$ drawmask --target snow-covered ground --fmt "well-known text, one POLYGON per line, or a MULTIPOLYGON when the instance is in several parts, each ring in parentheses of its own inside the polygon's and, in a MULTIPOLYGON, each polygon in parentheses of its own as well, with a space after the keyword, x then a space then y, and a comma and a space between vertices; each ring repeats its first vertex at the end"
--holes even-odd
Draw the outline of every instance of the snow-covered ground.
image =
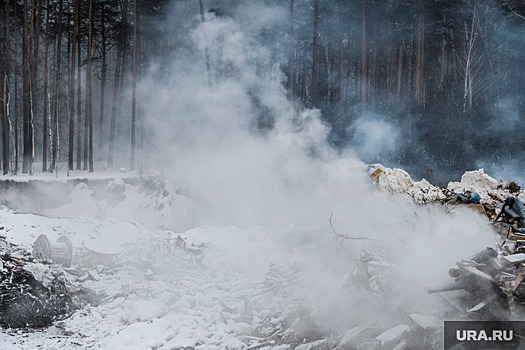
MULTIPOLYGON (((184 32, 188 42, 187 54, 175 55, 163 72, 175 72, 163 80, 142 81, 145 123, 149 143, 148 166, 168 175, 148 178, 146 183, 125 182, 138 174, 116 173, 72 173, 80 183, 65 192, 51 186, 39 192, 36 182, 30 193, 7 189, 3 199, 20 206, 0 209, 0 234, 29 250, 37 237, 44 233, 52 243, 61 236, 68 236, 75 249, 74 271, 81 270, 78 276, 67 274, 72 286, 88 288, 96 296, 72 315, 41 331, 3 330, 0 334, 0 349, 141 349, 170 350, 298 349, 325 348, 363 336, 360 342, 376 342, 368 347, 390 345, 399 335, 411 329, 413 319, 446 320, 450 308, 434 295, 426 294, 425 286, 449 281, 448 270, 457 260, 493 245, 496 237, 486 218, 467 208, 454 210, 430 202, 442 198, 443 193, 424 180, 415 184, 405 172, 391 168, 377 186, 369 177, 368 166, 356 158, 353 150, 334 151, 328 144, 329 128, 321 120, 319 110, 292 105, 283 90, 283 76, 269 50, 257 44, 257 36, 273 23, 269 21, 250 21, 260 13, 247 11, 252 31, 226 17, 194 20, 184 32), (219 57, 222 70, 233 74, 218 75, 210 89, 202 72, 204 51, 209 48, 211 57, 219 57), (92 277, 85 280, 85 256, 90 254, 88 248, 118 252, 111 260, 91 263, 92 277), (273 121, 272 129, 255 130, 262 112, 273 121), (94 175, 108 186, 93 188, 94 175), (177 245, 178 237, 186 243, 185 248, 177 245)), ((54 176, 16 177, 16 181, 42 180, 66 186, 64 171, 54 176)), ((370 144, 375 152, 382 145, 370 144)))
POLYGON ((408 324, 408 314, 421 313, 443 319, 446 308, 438 299, 425 293, 424 284, 446 280, 448 268, 458 259, 492 244, 494 236, 485 219, 470 211, 450 215, 439 205, 420 206, 404 197, 376 190, 369 180, 369 199, 360 203, 362 207, 351 212, 334 211, 332 226, 341 236, 332 231, 328 219, 314 226, 264 224, 209 226, 196 226, 190 229, 178 229, 176 224, 197 209, 200 201, 167 190, 162 182, 148 188, 126 184, 119 173, 107 185, 105 196, 95 195, 88 185, 89 180, 76 186, 62 206, 43 210, 38 214, 18 212, 6 207, 0 210, 1 233, 11 241, 29 249, 40 234, 45 234, 51 242, 64 235, 70 239, 75 249, 74 266, 82 268, 81 257, 88 253, 86 246, 121 251, 111 262, 95 266, 99 278, 80 282, 77 277, 66 273, 72 285, 87 287, 98 294, 97 303, 86 305, 67 318, 56 322, 50 328, 34 331, 8 329, 0 333, 0 349, 196 349, 290 349, 299 344, 325 339, 336 345, 343 333, 360 325, 380 322, 375 333, 408 324), (365 251, 385 258, 389 263, 388 276, 378 276, 386 288, 374 289, 358 285, 351 277, 365 251), (178 235, 186 242, 186 250, 176 245, 178 235), (366 239, 347 239, 351 236, 366 239))

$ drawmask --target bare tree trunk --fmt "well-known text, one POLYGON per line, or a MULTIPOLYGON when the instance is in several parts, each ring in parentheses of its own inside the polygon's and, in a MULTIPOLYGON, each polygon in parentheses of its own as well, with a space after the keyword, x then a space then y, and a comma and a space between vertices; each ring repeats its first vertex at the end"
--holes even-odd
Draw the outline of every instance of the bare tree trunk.
MULTIPOLYGON (((6 43, 7 37, 2 39, 0 35, 0 117, 2 132, 2 157, 3 175, 7 174, 8 170, 6 166, 8 163, 8 151, 6 156, 7 137, 8 133, 7 134, 6 111, 6 102, 7 100, 4 88, 7 80, 6 77, 6 65, 8 53, 6 49, 7 45, 6 43)), ((6 10, 8 6, 6 1, 5 7, 0 8, 0 33, 5 34, 6 32, 5 27, 9 26, 7 19, 7 14, 6 10)))
POLYGON ((479 73, 481 61, 481 56, 476 52, 478 44, 476 39, 478 38, 480 29, 479 18, 478 19, 476 8, 474 10, 470 24, 465 23, 465 33, 464 56, 460 59, 462 66, 464 79, 463 108, 463 112, 466 112, 473 107, 473 97, 476 89, 474 83, 475 78, 479 73))
POLYGON ((55 108, 52 126, 52 155, 50 171, 56 171, 58 166, 59 156, 59 144, 60 146, 59 137, 59 129, 61 106, 61 73, 62 39, 62 30, 63 8, 63 0, 59 0, 58 7, 59 5, 58 24, 58 31, 56 49, 56 64, 55 87, 55 108))
MULTIPOLYGON (((99 148, 101 148, 105 142, 104 133, 104 121, 106 93, 107 71, 107 45, 106 30, 105 26, 101 26, 101 53, 102 57, 101 70, 100 95, 99 123, 99 148)), ((102 3, 101 20, 104 24, 106 16, 105 7, 105 3, 102 3)), ((103 153, 100 151, 98 157, 103 153)))
POLYGON ((44 52, 44 105, 42 137, 42 172, 48 171, 48 163, 49 137, 51 113, 51 101, 49 84, 50 82, 49 51, 49 38, 47 37, 50 30, 50 0, 47 0, 46 5, 46 32, 44 52))
POLYGON ((32 59, 31 55, 32 43, 32 21, 29 0, 24 0, 24 5, 23 46, 23 115, 23 168, 22 172, 32 175, 33 171, 34 145, 33 122, 32 95, 32 59))
POLYGON ((73 168, 74 140, 75 118, 75 84, 76 62, 76 45, 78 33, 79 19, 80 4, 80 0, 75 0, 74 19, 74 24, 72 37, 72 41, 71 45, 72 49, 70 65, 70 75, 69 98, 69 114, 68 137, 68 174, 73 168))
POLYGON ((32 104, 33 116, 38 114, 40 112, 41 108, 39 92, 37 85, 38 80, 39 62, 39 57, 41 21, 42 21, 42 0, 38 0, 38 6, 35 5, 35 0, 32 0, 33 6, 33 23, 32 28, 34 41, 32 44, 33 48, 31 90, 32 88, 32 104))
POLYGON ((440 75, 438 89, 441 92, 443 92, 446 73, 447 69, 446 48, 446 41, 444 37, 441 42, 440 64, 440 75))
POLYGON ((319 0, 314 0, 313 19, 313 36, 312 59, 312 76, 310 98, 310 104, 312 107, 316 107, 319 101, 319 46, 318 42, 319 32, 319 0))
POLYGON ((139 20, 137 4, 137 0, 134 0, 134 6, 133 10, 134 14, 133 39, 132 66, 132 94, 131 127, 131 151, 130 170, 135 170, 136 154, 136 123, 137 101, 137 96, 138 54, 138 32, 139 20))
POLYGON ((4 104, 5 110, 4 119, 2 120, 3 132, 3 174, 6 175, 9 171, 12 156, 10 150, 11 133, 10 112, 11 84, 11 78, 10 80, 11 73, 10 54, 11 50, 10 27, 11 20, 10 11, 10 0, 5 1, 5 54, 6 52, 5 61, 5 71, 4 69, 6 80, 5 79, 4 104))
MULTIPOLYGON (((88 135, 89 131, 88 124, 89 126, 88 109, 88 87, 87 64, 86 67, 86 80, 85 85, 86 83, 85 97, 86 95, 85 104, 84 119, 83 142, 83 165, 82 169, 84 170, 88 170, 88 156, 89 152, 88 145, 88 135)), ((86 64, 88 60, 86 56, 86 64)))
POLYGON ((288 94, 288 96, 293 105, 295 101, 295 90, 296 68, 296 49, 295 26, 295 0, 290 0, 290 37, 289 68, 288 94))
POLYGON ((88 134, 89 132, 89 121, 90 117, 89 114, 90 112, 92 117, 92 101, 89 100, 89 90, 92 83, 92 70, 91 72, 91 76, 87 75, 89 74, 90 67, 87 67, 91 64, 92 56, 90 58, 90 54, 92 55, 92 47, 90 47, 91 41, 89 36, 91 35, 90 30, 92 30, 91 18, 92 4, 92 0, 88 0, 88 37, 87 48, 86 67, 85 84, 86 88, 85 93, 85 110, 84 119, 83 152, 83 170, 88 170, 89 146, 88 148, 89 138, 88 134))
MULTIPOLYGON (((13 79, 14 81, 14 122, 11 123, 12 127, 11 129, 13 148, 14 152, 13 163, 11 167, 13 176, 18 173, 19 161, 19 118, 20 112, 18 86, 18 80, 19 72, 18 65, 15 64, 14 75, 13 79)), ((15 2, 14 11, 14 32, 17 33, 18 31, 18 10, 17 12, 18 7, 15 2)), ((15 53, 14 57, 19 57, 18 45, 15 45, 15 53)))
POLYGON ((346 96, 347 74, 347 63, 346 52, 348 49, 348 39, 341 35, 339 46, 339 57, 338 61, 339 67, 339 90, 338 94, 339 114, 341 116, 343 115, 346 101, 346 96))
POLYGON ((363 108, 366 107, 367 101, 367 48, 366 17, 366 0, 361 0, 361 67, 360 90, 360 100, 363 108))
POLYGON ((114 157, 113 159, 115 139, 116 120, 119 109, 121 100, 120 95, 121 94, 120 87, 122 70, 124 51, 124 42, 126 34, 127 16, 127 8, 128 0, 123 0, 123 13, 121 29, 120 30, 117 48, 117 54, 115 66, 115 75, 113 89, 113 96, 111 116, 109 140, 108 155, 108 167, 112 169, 114 162, 114 157))
POLYGON ((82 150, 82 135, 81 112, 81 104, 82 100, 81 93, 81 41, 79 36, 77 46, 77 106, 76 110, 77 122, 76 124, 77 128, 77 151, 76 170, 81 170, 82 166, 81 160, 82 150))
MULTIPOLYGON (((211 62, 207 41, 207 37, 206 39, 205 50, 205 54, 206 66, 207 72, 208 86, 212 86, 211 62)), ((199 0, 199 4, 201 17, 201 20, 204 24, 205 20, 204 7, 203 0, 199 0)))
POLYGON ((86 82, 86 117, 88 132, 88 152, 89 168, 89 172, 94 172, 93 157, 93 122, 92 124, 93 115, 92 111, 93 105, 93 74, 92 63, 93 31, 93 0, 89 0, 89 11, 88 46, 87 59, 86 82))
POLYGON ((403 64, 404 58, 403 60, 404 45, 405 47, 404 40, 403 40, 401 44, 399 45, 398 50, 397 71, 397 82, 396 93, 397 97, 401 96, 402 83, 403 71, 403 64))
POLYGON ((378 98, 381 75, 379 64, 379 45, 376 43, 379 43, 379 34, 378 23, 380 20, 375 13, 372 19, 372 42, 377 44, 371 46, 370 50, 371 52, 371 56, 369 64, 370 75, 369 75, 370 86, 369 84, 368 98, 372 104, 376 105, 378 98))
POLYGON ((419 12, 417 28, 416 50, 415 67, 415 96, 417 105, 421 108, 424 107, 425 101, 425 78, 424 69, 425 47, 425 30, 424 7, 423 0, 419 0, 419 12))

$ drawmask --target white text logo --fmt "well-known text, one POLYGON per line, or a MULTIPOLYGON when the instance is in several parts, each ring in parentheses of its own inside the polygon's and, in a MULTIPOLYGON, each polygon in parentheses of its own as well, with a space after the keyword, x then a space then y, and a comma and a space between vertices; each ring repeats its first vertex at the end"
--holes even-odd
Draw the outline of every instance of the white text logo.
POLYGON ((488 332, 484 330, 456 330, 456 339, 459 341, 509 341, 513 340, 513 330, 493 330, 488 332))

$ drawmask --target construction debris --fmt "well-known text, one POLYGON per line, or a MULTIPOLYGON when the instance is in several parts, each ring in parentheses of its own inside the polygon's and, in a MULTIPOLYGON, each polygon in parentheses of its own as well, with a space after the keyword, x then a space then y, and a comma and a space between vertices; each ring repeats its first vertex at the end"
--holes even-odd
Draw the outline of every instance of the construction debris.
POLYGON ((391 291, 389 278, 393 265, 387 259, 383 257, 377 252, 373 253, 363 249, 359 260, 357 261, 356 266, 352 272, 347 283, 352 284, 359 284, 369 290, 375 295, 382 296, 387 296, 391 291))
MULTIPOLYGON (((67 279, 63 271, 58 267, 51 265, 45 265, 37 261, 26 251, 7 242, 5 237, 0 237, 0 262, 1 266, 0 273, 0 326, 7 328, 39 328, 48 326, 54 321, 68 315, 76 307, 67 285, 67 279)), ((41 238, 42 247, 49 247, 41 238)))
MULTIPOLYGON (((509 235, 502 243, 496 245, 495 249, 489 247, 468 258, 457 262, 456 266, 450 269, 449 274, 455 281, 451 284, 440 289, 428 290, 436 293, 445 294, 451 291, 460 290, 464 292, 453 296, 455 308, 463 312, 463 316, 473 319, 482 320, 520 320, 525 314, 525 284, 522 277, 525 272, 525 241, 509 235)), ((444 299, 450 301, 450 296, 444 299)))
MULTIPOLYGON (((188 335, 189 345, 172 345, 173 348, 204 348, 203 344, 211 344, 212 332, 215 344, 231 341, 231 349, 273 349, 292 350, 357 349, 364 350, 439 349, 443 340, 443 315, 431 309, 390 310, 396 297, 396 261, 387 248, 380 249, 372 238, 364 234, 353 236, 340 234, 334 227, 330 216, 330 226, 338 241, 362 240, 372 246, 363 249, 352 267, 342 267, 351 276, 339 279, 340 285, 327 285, 326 293, 340 294, 349 299, 358 294, 369 305, 377 305, 382 313, 368 319, 348 317, 342 327, 329 334, 319 325, 326 313, 339 307, 336 297, 334 305, 318 304, 312 309, 310 299, 298 301, 290 296, 299 291, 311 292, 301 283, 313 277, 299 265, 271 265, 264 276, 235 274, 222 265, 223 259, 210 260, 210 256, 222 254, 218 246, 198 241, 167 230, 154 237, 141 237, 138 245, 113 245, 100 238, 71 239, 76 243, 75 250, 62 237, 54 243, 43 234, 33 246, 33 256, 0 240, 2 283, 0 306, 0 325, 6 327, 42 327, 70 314, 77 306, 78 293, 90 294, 77 286, 80 282, 89 287, 113 282, 128 273, 133 274, 133 281, 142 285, 133 293, 146 295, 155 294, 178 316, 187 313, 188 319, 207 325, 212 318, 205 314, 193 317, 201 309, 213 310, 218 320, 215 326, 198 335, 188 335), (214 335, 227 333, 233 324, 238 332, 235 340, 222 339, 214 335)), ((377 186, 393 193, 401 193, 419 203, 443 204, 445 208, 472 208, 492 221, 496 231, 501 233, 501 242, 457 263, 450 271, 451 282, 428 290, 447 302, 460 318, 483 319, 518 319, 523 316, 522 306, 525 301, 525 229, 519 207, 523 196, 517 186, 491 181, 482 171, 474 172, 450 188, 439 188, 426 181, 415 182, 403 171, 378 168, 370 173, 377 186), (481 190, 468 184, 477 176, 483 178, 481 190), (447 198, 458 199, 457 203, 446 203, 447 198), (474 200, 468 205, 462 197, 474 200)), ((127 297, 124 284, 102 300, 113 305, 104 309, 104 313, 139 303, 140 296, 127 297)), ((136 313, 131 311, 122 316, 123 325, 151 319, 149 306, 136 313)), ((161 308, 153 315, 160 318, 166 316, 161 308)), ((324 290, 316 298, 323 299, 324 290)))
POLYGON ((376 324, 365 324, 359 325, 349 330, 340 336, 339 343, 332 349, 337 350, 355 349, 364 350, 372 350, 387 349, 391 350, 412 349, 441 349, 443 336, 442 321, 431 315, 415 314, 410 314, 407 318, 408 323, 395 325, 389 328, 385 328, 381 327, 376 324))
MULTIPOLYGON (((428 293, 436 293, 466 317, 483 320, 517 320, 525 315, 525 284, 523 276, 525 272, 525 212, 521 187, 514 182, 497 181, 484 173, 483 169, 466 172, 462 177, 460 182, 450 182, 446 188, 427 187, 429 191, 416 191, 417 186, 407 173, 399 169, 390 169, 375 164, 370 171, 370 176, 380 189, 411 198, 418 203, 426 203, 433 202, 455 207, 460 206, 473 209, 486 217, 493 225, 495 232, 501 234, 501 240, 497 242, 495 248, 489 247, 466 259, 461 260, 448 272, 455 281, 451 284, 427 288, 428 293)), ((391 266, 383 262, 379 263, 372 253, 366 252, 359 261, 352 278, 362 283, 374 294, 384 295, 389 291, 385 284, 385 277, 391 266)))
POLYGON ((329 344, 327 339, 324 339, 305 344, 298 345, 295 349, 296 350, 330 350, 329 344))
POLYGON ((33 246, 33 251, 32 253, 35 258, 42 260, 50 260, 55 263, 59 264, 65 267, 70 267, 72 262, 73 254, 73 247, 71 241, 65 236, 59 237, 57 241, 53 243, 50 242, 45 234, 41 234, 36 240, 33 246))
MULTIPOLYGON (((378 189, 409 198, 418 204, 429 203, 444 204, 449 212, 461 207, 468 208, 476 211, 491 223, 495 233, 499 235, 494 247, 489 247, 465 259, 460 260, 449 272, 452 282, 436 287, 428 287, 427 292, 435 294, 451 306, 450 315, 460 319, 487 320, 521 320, 525 315, 525 212, 523 203, 525 193, 516 182, 497 181, 486 174, 482 169, 466 172, 462 177, 460 182, 450 182, 446 188, 439 188, 426 183, 424 179, 418 183, 413 181, 407 173, 399 169, 389 169, 376 163, 369 171, 370 177, 378 189)), ((397 325, 378 334, 378 330, 370 326, 357 326, 346 333, 342 338, 339 348, 343 349, 342 344, 349 344, 347 348, 366 349, 383 349, 438 348, 442 334, 442 321, 433 316, 413 314, 408 317, 413 321, 411 325, 397 325), (414 347, 413 341, 417 339, 434 339, 425 345, 419 344, 414 347), (427 337, 413 337, 414 327, 420 332, 427 332, 427 337), (366 329, 368 333, 364 343, 360 336, 366 329)), ((383 297, 388 295, 388 287, 383 287, 393 267, 380 258, 381 263, 377 263, 377 254, 364 253, 352 275, 352 281, 357 281, 374 295, 383 297)))

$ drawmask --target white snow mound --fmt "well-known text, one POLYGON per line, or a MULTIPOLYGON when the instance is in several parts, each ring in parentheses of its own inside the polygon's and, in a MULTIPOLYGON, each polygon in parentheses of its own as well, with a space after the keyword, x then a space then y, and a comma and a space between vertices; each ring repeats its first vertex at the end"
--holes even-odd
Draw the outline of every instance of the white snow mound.
POLYGON ((483 199, 488 197, 488 193, 497 189, 498 181, 485 173, 483 169, 478 170, 470 171, 465 172, 462 176, 460 182, 451 182, 447 185, 447 189, 455 192, 456 193, 462 193, 466 191, 475 191, 479 193, 481 198, 483 199))
POLYGON ((441 190, 438 187, 434 186, 424 179, 415 183, 407 172, 401 169, 393 168, 394 169, 381 167, 383 171, 379 177, 378 182, 378 189, 385 190, 393 194, 400 194, 413 199, 417 203, 425 203, 435 201, 445 197, 441 190))

